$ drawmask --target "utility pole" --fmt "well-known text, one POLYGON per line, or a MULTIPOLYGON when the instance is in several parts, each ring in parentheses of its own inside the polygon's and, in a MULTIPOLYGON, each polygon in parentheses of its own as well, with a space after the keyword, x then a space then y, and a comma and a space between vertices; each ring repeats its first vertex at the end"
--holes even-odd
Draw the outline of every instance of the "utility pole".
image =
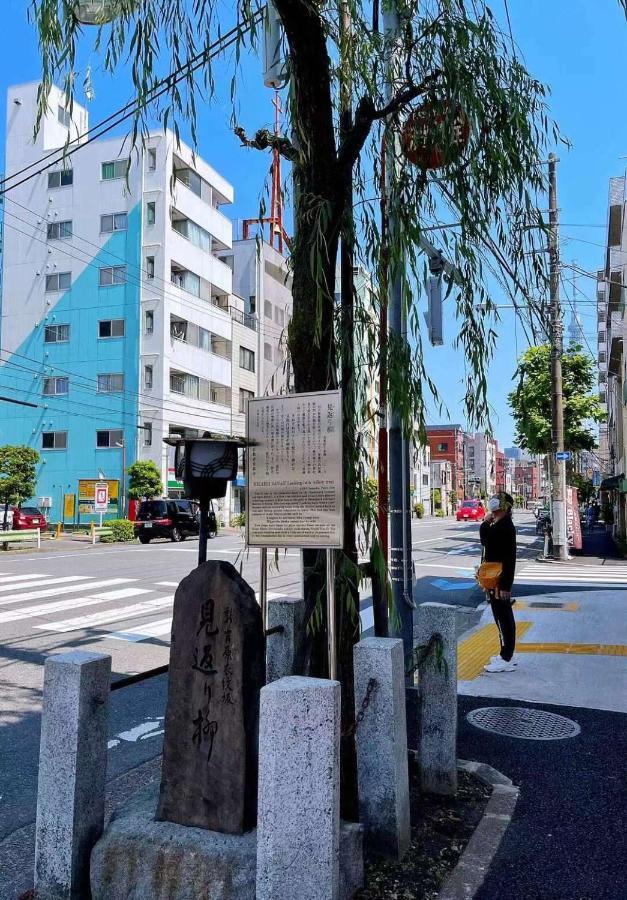
MULTIPOLYGON (((403 433, 401 417, 397 408, 391 407, 389 411, 390 547, 389 569, 395 611, 398 621, 397 635, 403 639, 405 659, 413 653, 413 613, 414 609, 411 558, 411 530, 409 484, 409 443, 403 433)), ((397 185, 401 154, 400 137, 396 129, 390 128, 386 145, 386 193, 388 205, 388 247, 394 247, 398 232, 396 208, 398 202, 397 185)), ((401 33, 397 0, 384 5, 384 31, 389 57, 387 80, 388 99, 394 95, 400 75, 400 47, 401 33)), ((388 268, 388 303, 389 331, 397 340, 406 341, 406 314, 402 288, 402 278, 398 263, 388 268)))
POLYGON ((557 184, 556 171, 557 157, 553 154, 549 154, 549 241, 551 328, 551 379, 552 401, 552 451, 551 462, 552 484, 552 516, 554 557, 559 560, 569 559, 566 526, 566 472, 565 461, 557 458, 564 450, 563 388, 562 375, 563 329, 561 314, 559 290, 559 217, 557 203, 557 184))

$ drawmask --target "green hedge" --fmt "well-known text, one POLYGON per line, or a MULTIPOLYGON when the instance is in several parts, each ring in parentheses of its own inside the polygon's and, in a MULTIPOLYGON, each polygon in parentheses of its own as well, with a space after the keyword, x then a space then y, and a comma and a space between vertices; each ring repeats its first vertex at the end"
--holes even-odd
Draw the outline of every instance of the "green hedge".
POLYGON ((237 527, 241 528, 245 527, 246 523, 246 513, 242 511, 242 513, 234 515, 231 520, 231 527, 237 528, 237 527))
POLYGON ((420 502, 415 503, 413 508, 415 514, 417 518, 422 518, 424 515, 424 503, 420 502))
POLYGON ((104 527, 112 528, 112 535, 102 535, 100 539, 101 543, 124 542, 134 541, 135 537, 134 523, 126 519, 114 519, 103 523, 104 527))

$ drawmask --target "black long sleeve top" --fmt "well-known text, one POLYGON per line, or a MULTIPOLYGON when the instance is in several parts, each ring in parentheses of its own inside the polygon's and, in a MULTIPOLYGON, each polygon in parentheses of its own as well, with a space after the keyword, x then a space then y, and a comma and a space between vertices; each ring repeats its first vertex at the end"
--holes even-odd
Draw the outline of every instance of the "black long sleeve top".
POLYGON ((514 579, 516 560, 516 530, 510 514, 497 521, 482 523, 480 529, 480 537, 482 545, 485 549, 484 558, 485 562, 498 562, 502 564, 503 569, 499 584, 500 589, 510 592, 514 579))

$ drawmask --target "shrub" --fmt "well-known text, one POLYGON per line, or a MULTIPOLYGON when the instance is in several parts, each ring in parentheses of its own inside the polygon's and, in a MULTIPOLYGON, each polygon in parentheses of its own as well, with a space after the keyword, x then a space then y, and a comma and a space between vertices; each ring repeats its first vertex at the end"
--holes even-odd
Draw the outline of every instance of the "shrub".
POLYGON ((231 527, 237 527, 241 528, 245 527, 246 523, 246 513, 242 512, 233 516, 231 520, 231 527))
POLYGON ((444 511, 442 508, 438 508, 435 513, 436 517, 444 517, 444 511))
POLYGON ((413 507, 414 512, 417 518, 422 518, 424 515, 424 504, 421 502, 416 502, 413 507))
POLYGON ((124 542, 134 541, 135 537, 134 523, 126 519, 115 519, 104 523, 105 527, 112 528, 112 535, 103 535, 101 538, 101 543, 124 542))

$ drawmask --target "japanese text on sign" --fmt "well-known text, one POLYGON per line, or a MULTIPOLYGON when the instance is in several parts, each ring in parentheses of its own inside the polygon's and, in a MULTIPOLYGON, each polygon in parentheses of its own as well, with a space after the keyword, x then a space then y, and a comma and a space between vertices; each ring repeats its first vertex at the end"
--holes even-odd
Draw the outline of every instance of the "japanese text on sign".
POLYGON ((247 429, 249 445, 248 454, 247 541, 250 546, 269 547, 315 547, 338 548, 343 544, 342 437, 341 391, 328 391, 249 400, 247 429))

